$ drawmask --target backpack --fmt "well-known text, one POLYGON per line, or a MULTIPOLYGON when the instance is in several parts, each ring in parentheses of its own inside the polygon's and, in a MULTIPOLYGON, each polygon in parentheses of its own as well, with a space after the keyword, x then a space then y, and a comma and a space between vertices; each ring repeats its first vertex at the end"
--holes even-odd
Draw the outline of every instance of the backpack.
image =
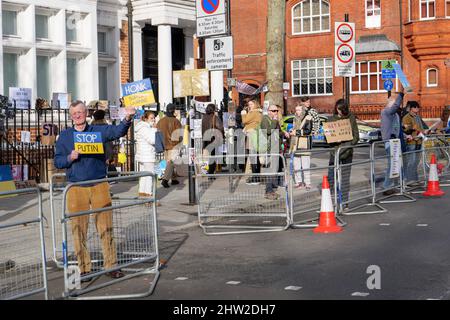
POLYGON ((156 131, 155 134, 155 143, 154 148, 155 146, 155 151, 156 153, 160 153, 164 152, 165 148, 164 144, 164 140, 162 132, 158 131, 156 131))

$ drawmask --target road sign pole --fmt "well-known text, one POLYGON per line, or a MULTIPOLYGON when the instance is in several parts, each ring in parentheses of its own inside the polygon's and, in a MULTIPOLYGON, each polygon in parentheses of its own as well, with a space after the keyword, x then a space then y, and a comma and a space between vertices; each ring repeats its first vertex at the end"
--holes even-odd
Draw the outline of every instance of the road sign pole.
MULTIPOLYGON (((350 77, 345 77, 345 100, 347 103, 350 109, 350 77)), ((345 22, 349 22, 349 14, 345 14, 345 22)))

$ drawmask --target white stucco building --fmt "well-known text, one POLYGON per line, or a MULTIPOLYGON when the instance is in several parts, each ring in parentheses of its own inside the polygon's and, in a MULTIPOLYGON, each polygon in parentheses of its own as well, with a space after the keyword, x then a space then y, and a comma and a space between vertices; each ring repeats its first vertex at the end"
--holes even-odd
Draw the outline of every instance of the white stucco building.
POLYGON ((89 0, 68 1, 60 0, 23 0, 5 1, 1 0, 1 8, 0 40, 0 64, 2 68, 0 75, 0 93, 8 96, 8 88, 14 86, 32 88, 33 101, 39 96, 50 100, 52 92, 71 92, 73 98, 78 98, 83 100, 106 99, 112 102, 118 101, 120 90, 120 32, 123 4, 116 0, 103 0, 99 1, 89 0))
MULTIPOLYGON (((120 83, 127 80, 121 73, 121 35, 127 34, 121 27, 126 26, 127 16, 126 0, 12 0, 8 1, 0 0, 0 33, 0 65, 3 69, 0 73, 0 94, 8 95, 8 87, 32 87, 33 101, 39 96, 50 100, 52 92, 70 92, 72 97, 87 101, 99 99, 117 103, 120 97, 120 83)), ((195 31, 195 0, 133 0, 133 60, 134 80, 150 77, 155 87, 155 93, 160 103, 168 103, 173 101, 172 86, 172 71, 194 68, 193 38, 195 31)))

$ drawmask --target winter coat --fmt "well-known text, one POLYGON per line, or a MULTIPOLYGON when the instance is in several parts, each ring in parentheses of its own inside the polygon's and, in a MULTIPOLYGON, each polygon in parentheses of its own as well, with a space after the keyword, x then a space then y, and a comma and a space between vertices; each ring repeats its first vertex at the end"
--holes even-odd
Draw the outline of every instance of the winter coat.
MULTIPOLYGON (((355 116, 351 113, 348 116, 344 117, 340 117, 337 115, 333 115, 329 122, 337 121, 340 120, 349 119, 351 124, 353 140, 349 141, 329 144, 334 147, 335 151, 330 153, 333 158, 334 156, 334 152, 335 152, 337 151, 340 146, 346 146, 355 145, 358 143, 359 139, 359 131, 356 120, 355 116)), ((340 154, 340 160, 346 160, 352 157, 353 155, 353 148, 348 148, 343 150, 340 154)))
POLYGON ((135 127, 136 150, 136 154, 135 159, 140 162, 156 162, 155 141, 155 136, 157 129, 152 127, 149 123, 144 121, 140 121, 135 127))

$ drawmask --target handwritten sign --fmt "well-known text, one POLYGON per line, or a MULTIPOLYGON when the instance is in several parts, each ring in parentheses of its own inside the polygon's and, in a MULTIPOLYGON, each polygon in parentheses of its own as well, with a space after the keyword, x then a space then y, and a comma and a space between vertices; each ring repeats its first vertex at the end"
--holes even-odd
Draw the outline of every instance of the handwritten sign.
POLYGON ((54 124, 50 123, 44 123, 41 128, 42 135, 41 139, 41 143, 44 145, 54 145, 56 140, 56 137, 59 133, 58 127, 54 124))
POLYGON ((328 143, 342 142, 347 141, 351 141, 353 138, 351 124, 349 119, 344 119, 336 121, 328 122, 323 123, 324 134, 328 143))
POLYGON ((27 109, 32 106, 31 105, 32 93, 32 89, 30 88, 26 88, 10 87, 9 90, 9 99, 13 106, 14 106, 18 109, 27 109))
POLYGON ((391 179, 400 177, 401 162, 400 158, 401 152, 401 143, 400 139, 392 139, 389 141, 390 147, 390 151, 391 155, 390 162, 391 162, 390 169, 390 177, 391 179))
POLYGON ((104 152, 102 137, 100 132, 74 132, 74 150, 78 151, 81 154, 103 154, 104 152))
POLYGON ((140 107, 144 105, 151 104, 155 103, 154 95, 150 79, 146 79, 130 83, 124 84, 121 86, 122 90, 122 95, 124 98, 124 102, 125 106, 130 107, 140 107))

